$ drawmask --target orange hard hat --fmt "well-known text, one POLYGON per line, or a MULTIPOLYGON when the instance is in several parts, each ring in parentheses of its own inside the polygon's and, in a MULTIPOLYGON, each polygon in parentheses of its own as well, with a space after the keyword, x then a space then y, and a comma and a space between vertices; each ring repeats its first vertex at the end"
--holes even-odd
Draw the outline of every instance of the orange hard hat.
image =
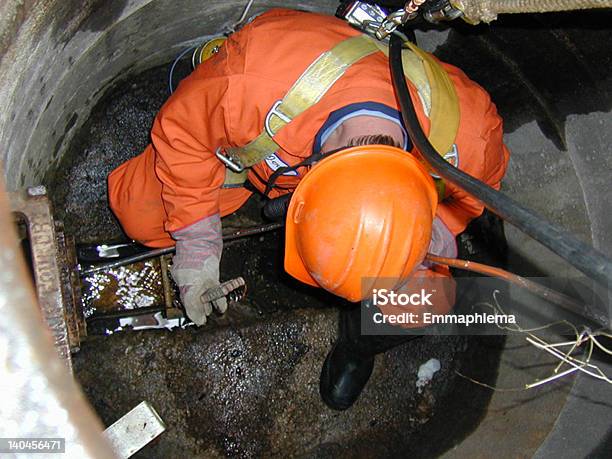
POLYGON ((305 283, 323 288, 350 301, 360 301, 371 288, 376 288, 377 279, 389 278, 406 279, 423 259, 430 244, 432 222, 437 208, 437 195, 434 183, 424 166, 412 155, 396 147, 380 145, 366 145, 346 149, 332 155, 317 163, 298 185, 291 199, 286 220, 285 269, 292 276, 305 283), (362 282, 365 278, 370 280, 362 295, 362 282))

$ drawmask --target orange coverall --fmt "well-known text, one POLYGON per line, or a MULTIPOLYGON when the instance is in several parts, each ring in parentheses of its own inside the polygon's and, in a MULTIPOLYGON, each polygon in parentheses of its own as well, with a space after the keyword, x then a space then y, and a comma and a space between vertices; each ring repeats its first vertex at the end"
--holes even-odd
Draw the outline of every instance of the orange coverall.
MULTIPOLYGON (((245 145, 262 131, 266 115, 275 101, 281 99, 306 68, 321 54, 343 40, 360 33, 343 21, 331 16, 280 9, 263 14, 228 39, 217 54, 197 67, 191 75, 182 82, 157 115, 151 133, 152 142, 143 153, 120 166, 108 178, 110 206, 131 238, 151 247, 172 246, 174 242, 169 233, 185 227, 201 219, 215 214, 228 215, 242 206, 251 193, 244 188, 222 189, 226 168, 214 154, 218 147, 236 147, 245 145)), ((352 103, 375 102, 399 110, 392 85, 387 58, 380 52, 359 60, 334 84, 321 100, 279 131, 274 139, 282 147, 276 155, 288 165, 293 165, 311 155, 316 134, 331 113, 352 103)), ((461 116, 456 142, 460 169, 498 189, 510 155, 502 141, 502 122, 487 92, 454 66, 443 64, 455 86, 459 100, 461 116)), ((452 184, 447 184, 445 198, 438 207, 438 215, 454 235, 464 230, 469 221, 483 213, 482 205, 452 184)), ((276 183, 284 189, 273 189, 271 197, 292 191, 308 169, 300 168, 297 175, 282 175, 276 183)), ((262 191, 264 186, 254 173, 266 180, 273 172, 264 160, 250 170, 249 180, 262 191)), ((409 85, 425 133, 430 123, 424 113, 415 88, 409 85)))

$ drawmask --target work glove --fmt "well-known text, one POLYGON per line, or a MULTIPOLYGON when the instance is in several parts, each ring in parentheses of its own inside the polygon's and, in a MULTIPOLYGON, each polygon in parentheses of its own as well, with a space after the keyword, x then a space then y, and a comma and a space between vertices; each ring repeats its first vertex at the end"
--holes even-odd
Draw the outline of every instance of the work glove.
POLYGON ((440 218, 436 216, 433 221, 432 226, 432 233, 430 246, 428 252, 435 255, 448 258, 457 258, 457 246, 455 236, 450 231, 444 222, 440 218))
MULTIPOLYGON (((448 258, 457 258, 457 249, 456 240, 454 236, 440 218, 436 216, 433 221, 432 226, 432 231, 430 244, 428 249, 428 253, 438 256, 448 258)), ((430 268, 433 265, 429 262, 425 261, 417 267, 417 270, 426 269, 430 268)))
POLYGON ((172 276, 179 288, 181 298, 188 317, 197 325, 203 325, 214 309, 220 313, 224 313, 227 309, 227 301, 225 297, 209 302, 202 301, 201 296, 210 289, 219 286, 219 264, 222 248, 221 222, 219 214, 215 214, 178 231, 173 232, 172 236, 176 241, 176 254, 173 259, 173 265, 171 269, 172 276))
MULTIPOLYGON (((434 264, 424 260, 415 270, 410 278, 395 288, 397 293, 413 293, 416 285, 423 287, 431 294, 430 301, 431 305, 405 305, 401 306, 391 305, 380 307, 381 311, 386 314, 413 313, 415 318, 412 323, 396 325, 402 328, 419 328, 427 325, 421 319, 423 313, 428 312, 435 314, 446 314, 451 311, 455 302, 455 295, 456 285, 447 267, 434 264)), ((457 247, 455 237, 439 217, 435 217, 432 224, 432 232, 428 253, 447 258, 457 258, 457 247)))

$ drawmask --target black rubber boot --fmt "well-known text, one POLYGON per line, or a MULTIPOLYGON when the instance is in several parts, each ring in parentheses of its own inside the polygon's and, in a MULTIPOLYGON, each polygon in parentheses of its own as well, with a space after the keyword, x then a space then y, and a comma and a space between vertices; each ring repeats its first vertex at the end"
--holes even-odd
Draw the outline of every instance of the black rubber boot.
MULTIPOLYGON (((323 364, 320 381, 320 393, 323 400, 330 408, 337 410, 346 410, 356 402, 371 376, 376 355, 419 337, 418 335, 398 335, 380 336, 360 335, 360 307, 353 307, 340 311, 339 337, 323 364)), ((507 254, 507 248, 502 221, 492 213, 485 211, 482 216, 474 220, 458 238, 459 258, 464 258, 497 266, 505 266, 507 254)), ((458 292, 458 301, 470 306, 481 299, 468 298, 471 294, 468 288, 467 292, 458 292)), ((456 270, 454 276, 473 276, 474 274, 456 270)))
POLYGON ((336 342, 323 364, 320 381, 320 394, 324 402, 331 408, 337 410, 345 410, 352 406, 358 398, 369 379, 373 369, 374 363, 374 356, 363 358, 355 354, 343 342, 336 342))
MULTIPOLYGON (((457 237, 458 254, 458 258, 477 262, 499 267, 505 268, 507 264, 508 254, 508 245, 506 240, 503 222, 498 216, 485 209, 482 215, 470 222, 466 230, 457 237)), ((475 277, 476 274, 461 270, 457 270, 454 275, 475 277)))
POLYGON ((360 335, 360 307, 354 307, 340 311, 339 335, 338 339, 327 356, 323 365, 320 380, 320 393, 323 400, 330 408, 337 410, 345 410, 352 406, 359 397, 371 376, 376 355, 413 339, 418 336, 382 336, 360 335))

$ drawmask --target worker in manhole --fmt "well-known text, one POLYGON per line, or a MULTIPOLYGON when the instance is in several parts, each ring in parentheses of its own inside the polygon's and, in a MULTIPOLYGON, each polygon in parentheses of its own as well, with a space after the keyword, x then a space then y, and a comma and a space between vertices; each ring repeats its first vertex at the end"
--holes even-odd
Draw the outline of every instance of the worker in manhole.
MULTIPOLYGON (((203 62, 182 82, 157 115, 151 133, 151 143, 143 153, 115 169, 109 176, 110 205, 129 237, 151 247, 176 246, 172 274, 178 285, 188 317, 200 326, 214 310, 223 313, 228 308, 224 298, 203 305, 201 295, 219 284, 219 261, 222 253, 221 218, 239 209, 255 189, 272 199, 294 192, 287 217, 285 270, 303 282, 324 288, 354 303, 364 299, 360 281, 365 278, 449 277, 449 270, 422 263, 426 252, 456 258, 455 236, 484 211, 482 205, 459 189, 434 178, 412 144, 403 125, 389 71, 386 45, 370 38, 336 17, 277 8, 261 15, 221 44, 217 53, 203 62)), ((499 188, 510 155, 502 142, 502 123, 487 93, 457 68, 442 63, 413 46, 406 52, 406 75, 422 126, 437 150, 445 153, 445 159, 495 188, 499 188)), ((342 314, 340 336, 326 359, 321 376, 321 396, 333 409, 346 409, 356 401, 371 375, 375 355, 407 340, 407 336, 361 336, 358 314, 342 314)), ((453 307, 452 300, 435 305, 435 310, 445 314, 453 307)))

